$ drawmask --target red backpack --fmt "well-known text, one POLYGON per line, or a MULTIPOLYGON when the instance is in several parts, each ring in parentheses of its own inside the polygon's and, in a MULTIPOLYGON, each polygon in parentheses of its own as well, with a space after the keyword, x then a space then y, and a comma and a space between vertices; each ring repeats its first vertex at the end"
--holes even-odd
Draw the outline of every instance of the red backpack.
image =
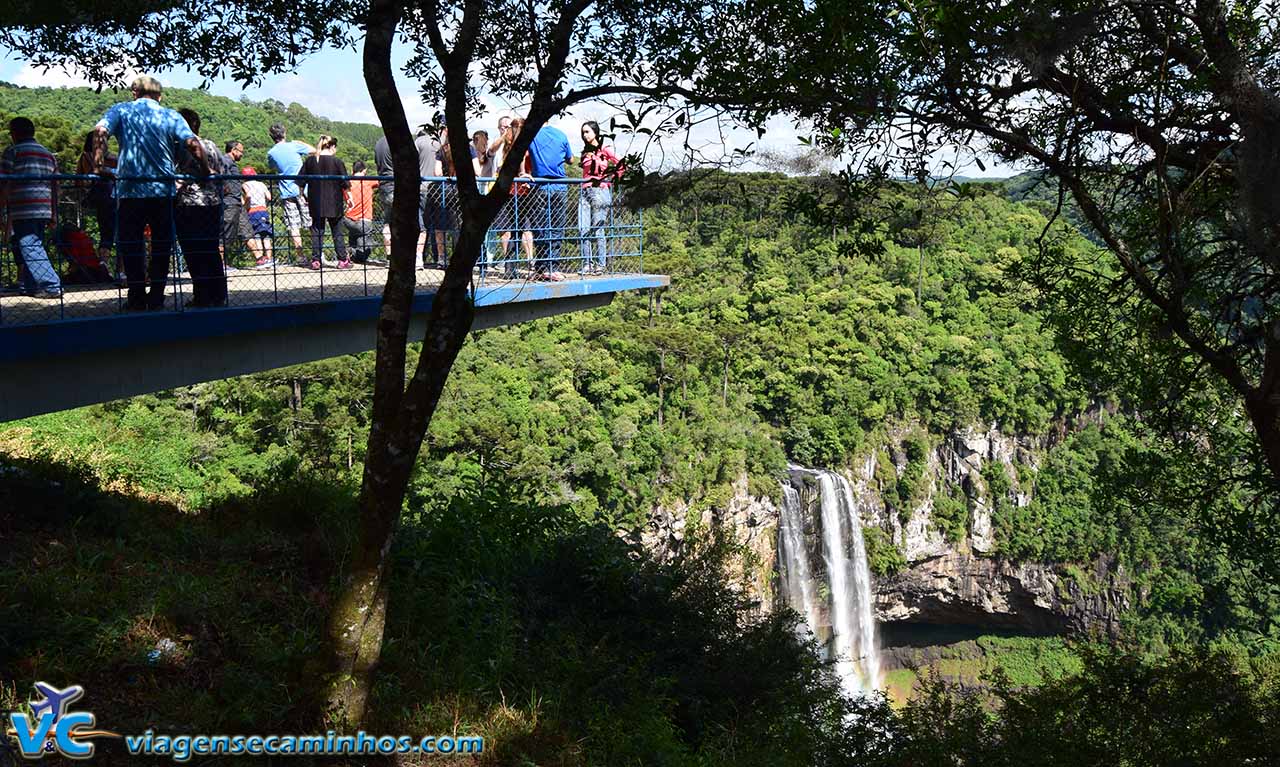
POLYGON ((89 284, 113 281, 111 275, 98 257, 94 242, 84 231, 68 225, 60 228, 57 234, 57 243, 59 251, 65 256, 68 264, 64 280, 67 284, 89 284))

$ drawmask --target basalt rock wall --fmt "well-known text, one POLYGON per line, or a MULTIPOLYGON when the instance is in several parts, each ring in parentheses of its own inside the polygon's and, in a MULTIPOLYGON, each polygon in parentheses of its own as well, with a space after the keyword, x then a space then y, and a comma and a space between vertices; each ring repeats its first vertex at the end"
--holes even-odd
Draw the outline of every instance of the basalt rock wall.
MULTIPOLYGON (((1066 433, 1106 414, 1094 410, 1040 437, 1008 434, 993 426, 957 430, 941 440, 924 438, 922 430, 909 424, 893 431, 844 474, 851 484, 874 557, 876 547, 894 546, 903 564, 894 574, 874 576, 877 621, 895 628, 957 626, 1032 634, 1114 633, 1135 597, 1127 572, 1109 557, 1082 563, 1017 562, 1003 558, 998 551, 992 513, 998 504, 1029 505, 1035 489, 1025 476, 1039 467, 1047 450, 1066 433), (1005 476, 1007 489, 998 500, 991 486, 997 471, 1005 476)), ((786 597, 778 585, 777 544, 780 499, 750 497, 745 478, 736 483, 728 501, 695 513, 692 504, 680 503, 655 511, 638 537, 649 550, 662 557, 679 556, 697 530, 730 537, 743 552, 732 565, 732 574, 744 590, 756 597, 762 611, 777 609, 786 597)), ((814 548, 812 559, 821 560, 821 552, 814 548)))

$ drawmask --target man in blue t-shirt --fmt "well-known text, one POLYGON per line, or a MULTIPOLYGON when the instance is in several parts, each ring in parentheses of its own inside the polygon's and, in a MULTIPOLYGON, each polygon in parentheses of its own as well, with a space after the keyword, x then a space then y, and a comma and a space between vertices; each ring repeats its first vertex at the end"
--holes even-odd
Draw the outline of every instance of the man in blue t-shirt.
MULTIPOLYGON (((535 230, 536 274, 538 279, 562 280, 560 255, 564 229, 567 216, 567 190, 564 184, 541 184, 534 198, 541 203, 530 212, 535 230)), ((559 129, 545 124, 538 132, 529 148, 533 166, 533 174, 536 178, 565 179, 565 164, 572 161, 572 153, 567 136, 559 129)))
POLYGON ((135 79, 131 86, 134 101, 114 104, 94 128, 94 169, 101 174, 108 173, 105 162, 108 136, 115 135, 120 147, 116 169, 119 222, 117 244, 125 270, 128 288, 127 310, 162 309, 174 236, 175 153, 183 144, 198 161, 195 165, 204 175, 208 175, 208 162, 202 145, 180 114, 159 104, 162 95, 161 84, 153 78, 144 76, 135 79), (149 225, 151 233, 151 263, 147 268, 144 232, 149 225))
MULTIPOLYGON (((302 197, 297 183, 293 180, 279 180, 277 197, 280 201, 284 221, 293 241, 296 261, 299 265, 310 266, 310 258, 304 258, 301 230, 305 228, 310 229, 312 224, 308 205, 302 197)), ((274 123, 268 131, 275 145, 268 152, 268 165, 276 173, 283 176, 300 176, 304 158, 316 152, 315 148, 301 141, 286 141, 286 129, 281 123, 274 123)))

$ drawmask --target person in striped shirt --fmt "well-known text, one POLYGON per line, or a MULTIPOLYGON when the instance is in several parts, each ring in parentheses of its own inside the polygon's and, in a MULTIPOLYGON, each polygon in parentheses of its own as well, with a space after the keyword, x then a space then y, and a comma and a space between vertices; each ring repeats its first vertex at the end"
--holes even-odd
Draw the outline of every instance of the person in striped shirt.
MULTIPOLYGON (((40 179, 27 178, 0 181, 0 208, 7 209, 13 253, 20 261, 24 292, 34 297, 55 299, 61 297, 62 289, 59 275, 50 262, 44 243, 45 230, 55 219, 57 185, 56 178, 40 179)), ((50 151, 35 140, 35 129, 31 119, 16 116, 8 124, 12 144, 0 157, 0 176, 53 176, 57 170, 56 159, 50 151)))

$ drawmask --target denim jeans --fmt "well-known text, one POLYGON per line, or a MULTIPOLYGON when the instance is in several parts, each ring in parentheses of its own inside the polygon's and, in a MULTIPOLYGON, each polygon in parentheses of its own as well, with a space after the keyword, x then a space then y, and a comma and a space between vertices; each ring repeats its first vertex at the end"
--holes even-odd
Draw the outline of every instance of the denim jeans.
POLYGON ((605 269, 607 256, 607 245, 605 226, 608 222, 612 199, 611 189, 603 186, 597 187, 584 184, 579 190, 578 211, 578 227, 581 240, 582 270, 588 271, 594 268, 605 269))
POLYGON ((425 262, 430 254, 429 263, 447 263, 447 255, 438 252, 436 233, 449 230, 449 211, 446 204, 443 182, 422 182, 419 191, 420 222, 426 233, 425 249, 421 256, 425 262))
POLYGON ((174 243, 175 230, 173 197, 160 197, 120 198, 119 203, 118 250, 125 269, 128 289, 128 304, 129 309, 160 308, 164 307, 164 295, 174 243), (144 230, 149 224, 151 232, 151 258, 148 266, 144 230))
POLYGON ((17 219, 12 222, 13 235, 11 240, 13 252, 23 267, 20 271, 23 291, 30 293, 42 292, 57 294, 61 293, 61 283, 57 272, 52 265, 45 249, 43 237, 49 223, 48 219, 17 219))
POLYGON ((529 196, 538 198, 538 204, 531 206, 534 220, 530 222, 534 231, 535 245, 535 258, 538 271, 562 271, 561 248, 567 215, 567 188, 562 184, 548 184, 538 188, 529 196))

